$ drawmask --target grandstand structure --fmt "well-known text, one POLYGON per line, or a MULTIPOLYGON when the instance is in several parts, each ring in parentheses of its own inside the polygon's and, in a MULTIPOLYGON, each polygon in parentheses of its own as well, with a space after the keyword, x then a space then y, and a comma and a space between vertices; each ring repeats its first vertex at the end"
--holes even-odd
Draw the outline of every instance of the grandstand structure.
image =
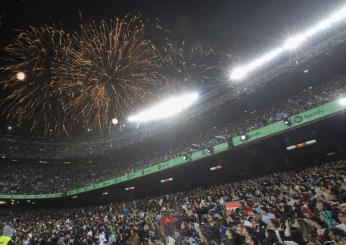
POLYGON ((34 140, 9 135, 1 137, 1 161, 14 165, 22 163, 39 168, 43 164, 47 166, 61 164, 62 169, 69 169, 72 164, 79 165, 88 162, 95 164, 100 168, 114 167, 119 156, 133 154, 140 158, 145 154, 149 155, 162 141, 162 148, 168 151, 176 144, 187 142, 189 150, 179 151, 160 162, 151 162, 150 164, 110 178, 103 178, 99 181, 85 180, 90 183, 56 192, 24 193, 0 193, 0 200, 7 206, 17 205, 56 206, 86 205, 114 200, 125 200, 149 195, 166 193, 194 187, 198 183, 206 186, 248 176, 256 176, 287 168, 299 168, 308 162, 317 164, 321 160, 341 158, 345 156, 345 124, 343 117, 346 107, 340 97, 330 98, 306 109, 270 122, 243 129, 235 135, 212 135, 218 137, 209 145, 193 147, 194 138, 208 129, 247 119, 251 112, 259 111, 281 101, 285 101, 302 90, 320 86, 342 75, 346 42, 346 30, 339 29, 330 32, 290 57, 283 57, 260 70, 250 79, 240 84, 225 85, 228 89, 218 87, 201 95, 203 101, 177 120, 160 123, 144 127, 128 127, 115 136, 93 142, 49 142, 40 139, 34 140), (303 143, 314 140, 315 144, 302 148, 303 143), (167 132, 177 132, 173 138, 167 138, 167 132), (296 146, 296 151, 286 151, 288 146, 296 146), (269 90, 274 94, 270 99, 266 98, 269 90), (284 162, 286 165, 278 165, 277 162, 284 162), (195 121, 201 122, 197 127, 195 121), (289 88, 283 92, 283 87, 289 88), (212 167, 218 170, 211 171, 212 167), (222 166, 220 170, 215 167, 222 166))

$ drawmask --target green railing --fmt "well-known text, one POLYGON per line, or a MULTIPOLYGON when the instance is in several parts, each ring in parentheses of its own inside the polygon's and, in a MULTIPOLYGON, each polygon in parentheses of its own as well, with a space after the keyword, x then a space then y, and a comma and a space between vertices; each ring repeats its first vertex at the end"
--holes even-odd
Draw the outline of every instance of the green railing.
POLYGON ((325 117, 344 110, 345 106, 341 105, 338 100, 336 100, 314 108, 289 118, 289 125, 286 125, 281 121, 276 122, 258 129, 256 129, 245 134, 246 136, 246 140, 241 140, 241 136, 233 137, 233 145, 236 146, 253 141, 275 134, 280 133, 290 128, 294 128, 302 125, 325 117))
POLYGON ((122 176, 102 182, 94 184, 89 185, 85 187, 80 188, 69 191, 67 193, 68 196, 74 195, 88 191, 103 188, 112 185, 124 182, 140 177, 144 176, 171 168, 175 167, 179 165, 187 163, 187 161, 186 157, 177 157, 179 158, 172 159, 168 161, 161 163, 136 171, 124 176, 122 176))
MULTIPOLYGON (((184 164, 188 162, 200 159, 210 155, 210 148, 197 151, 187 155, 178 157, 134 172, 126 175, 111 179, 98 183, 88 185, 84 187, 72 190, 65 193, 58 193, 34 195, 0 195, 0 199, 39 199, 56 198, 64 196, 72 196, 89 191, 103 188, 109 186, 114 185, 128 181, 151 174, 155 173, 184 164)), ((283 121, 279 121, 255 130, 246 133, 246 139, 241 140, 241 136, 237 136, 232 139, 233 146, 237 147, 237 146, 258 140, 276 134, 281 133, 289 129, 294 128, 313 121, 318 120, 342 111, 346 108, 336 100, 304 112, 289 118, 289 125, 285 125, 283 121)), ((218 153, 229 149, 229 143, 222 143, 212 146, 212 153, 218 153)))
POLYGON ((7 194, 0 194, 0 200, 3 199, 7 199, 24 200, 39 199, 43 199, 58 198, 64 196, 64 194, 62 193, 53 193, 49 194, 43 194, 29 195, 25 195, 13 194, 15 195, 7 194))

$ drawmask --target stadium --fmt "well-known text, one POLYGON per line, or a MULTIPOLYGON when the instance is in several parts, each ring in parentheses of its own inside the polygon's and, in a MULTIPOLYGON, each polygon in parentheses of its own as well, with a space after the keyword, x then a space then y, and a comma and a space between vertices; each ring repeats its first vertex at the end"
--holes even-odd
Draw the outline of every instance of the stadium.
POLYGON ((205 244, 240 245, 282 245, 346 244, 346 48, 346 2, 341 0, 265 1, 206 0, 202 1, 157 1, 153 0, 133 1, 63 1, 4 0, 0 5, 0 215, 0 245, 21 244, 98 245, 155 245, 205 244))

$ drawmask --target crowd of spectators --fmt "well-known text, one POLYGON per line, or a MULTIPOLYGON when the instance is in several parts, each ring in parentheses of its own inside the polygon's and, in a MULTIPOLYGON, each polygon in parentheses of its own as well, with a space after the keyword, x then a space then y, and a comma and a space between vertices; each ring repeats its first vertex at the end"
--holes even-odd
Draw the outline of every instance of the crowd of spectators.
POLYGON ((319 244, 345 244, 346 240, 346 161, 339 161, 298 171, 289 171, 277 173, 268 176, 215 186, 205 189, 199 188, 187 191, 120 203, 114 203, 98 206, 62 209, 51 209, 37 208, 29 210, 25 210, 18 208, 0 209, 0 227, 4 227, 6 234, 11 235, 14 243, 26 245, 47 244, 105 244, 129 244, 133 245, 146 244, 224 244, 261 244, 265 245, 284 244, 312 245, 319 244), (238 203, 238 207, 232 210, 224 209, 228 202, 238 203))
POLYGON ((147 150, 150 154, 146 153, 146 151, 138 152, 134 149, 135 154, 122 154, 121 151, 115 157, 94 161, 86 160, 81 163, 63 164, 41 164, 43 163, 30 164, 18 162, 5 161, 2 165, 2 170, 0 174, 0 193, 5 194, 42 194, 56 192, 64 192, 76 188, 82 187, 88 184, 98 182, 130 173, 137 170, 192 152, 198 148, 206 148, 221 142, 216 136, 221 136, 230 138, 277 121, 282 120, 283 116, 291 116, 338 98, 342 97, 345 93, 345 77, 340 78, 330 82, 323 83, 316 87, 308 87, 295 96, 287 99, 271 106, 265 110, 248 112, 236 120, 220 127, 214 127, 197 135, 193 138, 188 138, 182 139, 167 147, 163 147, 147 150), (69 172, 64 170, 69 168, 69 172))

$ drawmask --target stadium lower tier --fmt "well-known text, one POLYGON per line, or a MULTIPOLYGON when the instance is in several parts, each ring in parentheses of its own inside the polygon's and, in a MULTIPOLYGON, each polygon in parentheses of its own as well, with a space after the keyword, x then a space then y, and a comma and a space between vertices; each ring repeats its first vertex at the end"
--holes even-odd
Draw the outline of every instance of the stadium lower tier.
POLYGON ((47 209, 37 208, 29 210, 24 210, 20 208, 0 209, 0 225, 15 244, 174 244, 344 244, 346 233, 346 174, 345 161, 338 161, 297 171, 290 171, 280 172, 267 176, 214 186, 209 188, 201 188, 128 202, 112 203, 106 205, 64 209, 47 209))

